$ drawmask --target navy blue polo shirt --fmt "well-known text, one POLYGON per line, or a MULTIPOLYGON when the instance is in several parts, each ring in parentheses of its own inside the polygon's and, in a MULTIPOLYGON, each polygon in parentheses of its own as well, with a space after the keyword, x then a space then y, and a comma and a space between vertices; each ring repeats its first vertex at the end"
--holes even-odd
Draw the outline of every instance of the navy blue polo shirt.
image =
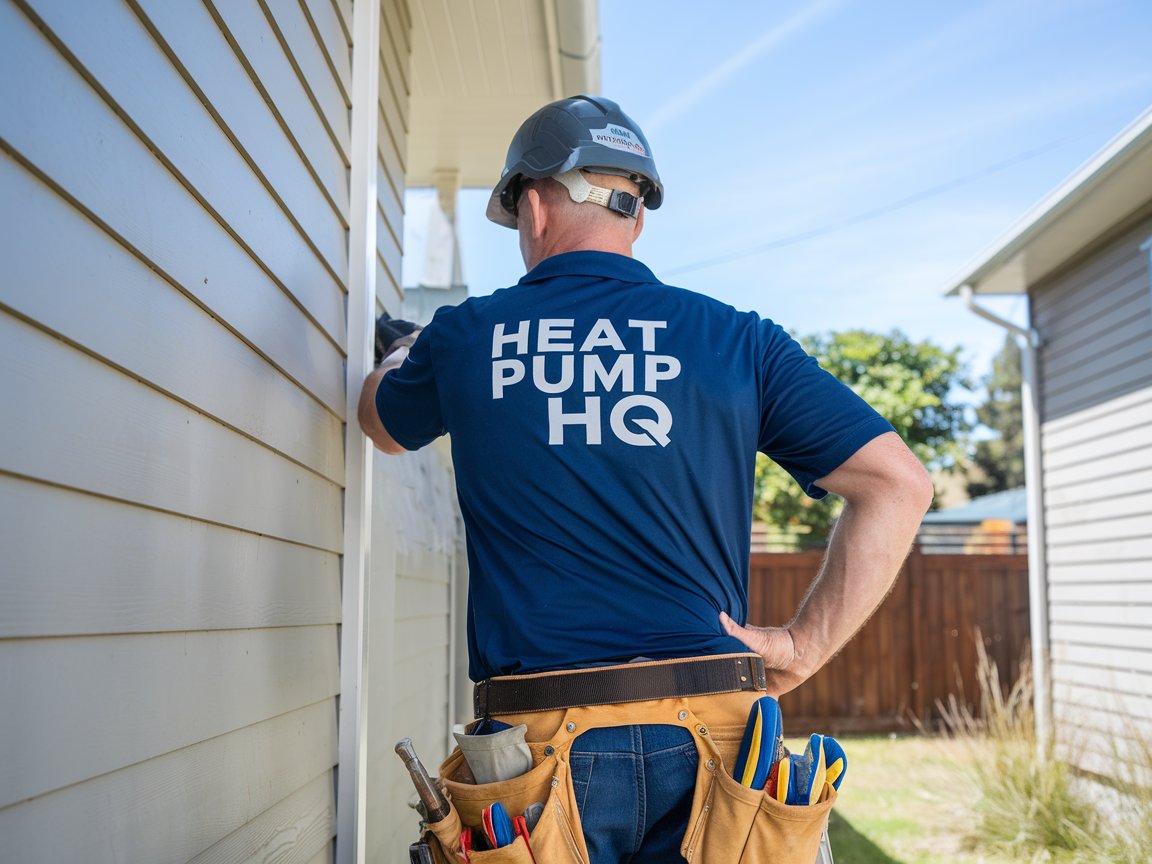
POLYGON ((746 646, 724 633, 717 617, 722 609, 740 624, 746 622, 754 464, 758 449, 774 459, 815 499, 826 494, 816 483, 890 425, 853 392, 819 367, 779 325, 698 294, 662 284, 641 262, 611 253, 580 251, 547 258, 512 287, 441 309, 415 342, 403 367, 385 375, 377 394, 378 413, 392 438, 411 451, 449 433, 468 550, 470 573, 468 631, 472 679, 632 659, 641 656, 655 659, 746 651, 746 646))

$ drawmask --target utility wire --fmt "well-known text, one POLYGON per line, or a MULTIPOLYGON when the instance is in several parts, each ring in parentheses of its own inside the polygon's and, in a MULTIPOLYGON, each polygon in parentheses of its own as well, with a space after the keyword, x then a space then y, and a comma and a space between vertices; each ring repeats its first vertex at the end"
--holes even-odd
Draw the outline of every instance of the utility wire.
POLYGON ((891 203, 824 226, 757 244, 751 247, 711 258, 663 270, 664 275, 669 276, 699 270, 791 245, 829 234, 857 224, 871 220, 984 178, 1012 166, 1029 160, 1056 148, 1065 142, 1065 137, 1039 147, 1018 154, 1008 159, 988 166, 978 171, 927 189, 891 203))

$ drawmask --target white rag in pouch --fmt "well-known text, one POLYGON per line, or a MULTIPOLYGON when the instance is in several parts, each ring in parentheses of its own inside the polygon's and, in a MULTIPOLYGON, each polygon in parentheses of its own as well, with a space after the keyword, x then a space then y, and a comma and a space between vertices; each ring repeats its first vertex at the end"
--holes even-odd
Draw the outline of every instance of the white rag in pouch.
POLYGON ((478 784, 483 784, 507 780, 528 772, 533 767, 531 753, 525 741, 527 725, 519 725, 490 734, 483 735, 453 734, 478 784))

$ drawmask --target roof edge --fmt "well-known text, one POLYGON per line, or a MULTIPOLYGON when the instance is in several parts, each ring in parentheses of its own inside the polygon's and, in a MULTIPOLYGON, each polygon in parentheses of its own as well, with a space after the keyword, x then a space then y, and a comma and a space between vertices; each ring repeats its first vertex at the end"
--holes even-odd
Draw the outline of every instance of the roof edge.
POLYGON ((964 285, 971 285, 975 293, 981 293, 979 285, 1005 266, 1030 242, 1099 186, 1135 154, 1152 145, 1152 105, 1131 123, 1048 195, 1039 201, 961 271, 966 275, 952 278, 944 292, 945 296, 957 296, 964 285))

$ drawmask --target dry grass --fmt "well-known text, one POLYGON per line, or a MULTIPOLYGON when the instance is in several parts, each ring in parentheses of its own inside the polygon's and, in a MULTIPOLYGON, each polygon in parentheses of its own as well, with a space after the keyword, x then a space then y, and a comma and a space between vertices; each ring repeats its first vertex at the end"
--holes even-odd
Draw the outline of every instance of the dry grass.
MULTIPOLYGON (((981 651, 978 673, 983 708, 976 714, 954 698, 940 707, 947 721, 945 735, 843 738, 849 761, 849 771, 829 826, 837 864, 1009 864, 1015 862, 1062 864, 1149 864, 1152 854, 1152 742, 1129 723, 1111 757, 1116 773, 1114 785, 1103 785, 1077 773, 1055 754, 1077 763, 1079 755, 1070 741, 1037 742, 1032 707, 1032 678, 1026 663, 1019 679, 1009 687, 1002 686, 996 665, 981 651)), ((802 750, 805 741, 788 742, 793 751, 802 750)))
POLYGON ((1056 753, 1076 762, 1078 754, 1070 741, 1053 740, 1041 743, 1036 738, 1032 702, 1032 682, 1029 664, 1023 663, 1020 678, 1008 688, 1003 687, 995 664, 983 650, 983 640, 976 634, 980 653, 979 677, 982 705, 978 716, 953 698, 941 708, 951 740, 965 747, 965 772, 979 791, 974 810, 978 818, 967 844, 973 851, 1010 860, 1064 864, 1095 862, 1137 864, 1152 861, 1152 791, 1135 784, 1152 768, 1152 746, 1132 730, 1138 758, 1112 759, 1115 764, 1128 767, 1129 775, 1116 778, 1126 788, 1124 793, 1100 787, 1077 775, 1056 753))

